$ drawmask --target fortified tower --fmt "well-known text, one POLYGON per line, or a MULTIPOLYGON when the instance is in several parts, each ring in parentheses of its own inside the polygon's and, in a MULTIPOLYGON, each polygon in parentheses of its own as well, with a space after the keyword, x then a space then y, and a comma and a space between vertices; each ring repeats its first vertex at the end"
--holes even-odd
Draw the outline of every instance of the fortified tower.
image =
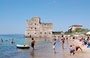
POLYGON ((26 26, 25 37, 52 37, 52 23, 48 22, 40 22, 40 17, 33 17, 29 20, 26 20, 26 26))

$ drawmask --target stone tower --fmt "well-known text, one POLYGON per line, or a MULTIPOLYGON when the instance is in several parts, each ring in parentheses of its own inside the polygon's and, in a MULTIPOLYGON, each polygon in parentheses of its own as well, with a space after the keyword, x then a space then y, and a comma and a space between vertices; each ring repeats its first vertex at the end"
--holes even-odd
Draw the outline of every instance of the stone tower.
POLYGON ((26 26, 25 37, 52 37, 52 23, 48 22, 40 22, 40 17, 33 17, 29 20, 26 20, 26 26))

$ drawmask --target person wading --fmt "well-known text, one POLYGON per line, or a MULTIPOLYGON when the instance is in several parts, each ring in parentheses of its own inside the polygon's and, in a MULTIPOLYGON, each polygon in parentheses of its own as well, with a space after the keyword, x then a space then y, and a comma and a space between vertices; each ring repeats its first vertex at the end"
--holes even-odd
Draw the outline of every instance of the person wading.
POLYGON ((55 51, 56 45, 56 40, 55 38, 52 44, 53 44, 54 53, 56 54, 56 49, 55 51))
POLYGON ((34 50, 35 41, 33 37, 31 41, 31 46, 33 49, 34 50))
POLYGON ((62 49, 64 49, 64 45, 65 37, 64 39, 63 34, 61 39, 62 43, 62 49))

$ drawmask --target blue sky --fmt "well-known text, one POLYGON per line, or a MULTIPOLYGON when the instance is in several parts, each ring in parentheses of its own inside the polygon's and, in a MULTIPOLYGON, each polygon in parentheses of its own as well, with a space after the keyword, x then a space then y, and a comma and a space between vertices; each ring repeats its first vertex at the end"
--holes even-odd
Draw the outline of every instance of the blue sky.
POLYGON ((90 22, 89 24, 90 20, 90 0, 0 0, 0 34, 24 34, 25 30, 25 23, 27 19, 29 19, 34 16, 39 16, 41 18, 41 22, 52 22, 53 24, 53 28, 54 32, 55 30, 58 31, 66 31, 69 27, 70 26, 74 24, 78 24, 83 25, 84 28, 89 28, 90 30, 90 22))

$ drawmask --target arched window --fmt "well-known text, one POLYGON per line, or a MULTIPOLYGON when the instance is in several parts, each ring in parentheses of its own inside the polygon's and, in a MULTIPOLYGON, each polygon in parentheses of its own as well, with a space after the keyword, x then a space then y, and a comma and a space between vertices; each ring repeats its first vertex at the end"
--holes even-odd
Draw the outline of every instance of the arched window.
POLYGON ((37 29, 36 27, 35 29, 37 29))
POLYGON ((31 29, 33 29, 32 26, 31 29))
POLYGON ((36 26, 36 23, 35 24, 36 26))
POLYGON ((28 34, 29 34, 29 33, 28 32, 28 34))
POLYGON ((39 33, 42 34, 42 32, 39 33))
POLYGON ((46 35, 46 32, 45 33, 46 35))
POLYGON ((35 32, 34 34, 36 34, 35 32))

